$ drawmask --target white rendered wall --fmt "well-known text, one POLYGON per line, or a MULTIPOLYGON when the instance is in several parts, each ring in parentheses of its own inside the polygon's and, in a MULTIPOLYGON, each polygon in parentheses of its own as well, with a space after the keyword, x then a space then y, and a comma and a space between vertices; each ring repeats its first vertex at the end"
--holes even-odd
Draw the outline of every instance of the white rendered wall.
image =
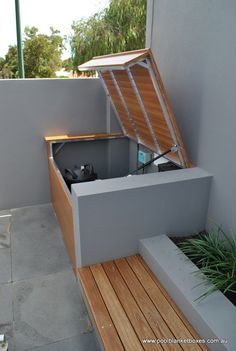
POLYGON ((149 13, 153 9, 152 14, 147 17, 147 45, 151 47, 158 64, 159 69, 170 99, 183 138, 192 163, 212 173, 214 177, 212 185, 208 215, 208 223, 222 224, 226 231, 232 231, 236 236, 236 218, 235 214, 236 200, 236 187, 235 183, 236 175, 235 151, 236 145, 236 114, 235 110, 236 94, 236 0, 148 0, 149 13))
POLYGON ((50 200, 46 146, 43 139, 45 135, 88 133, 101 132, 106 132, 106 104, 104 91, 98 79, 31 79, 27 80, 0 80, 0 210, 49 202, 50 200))

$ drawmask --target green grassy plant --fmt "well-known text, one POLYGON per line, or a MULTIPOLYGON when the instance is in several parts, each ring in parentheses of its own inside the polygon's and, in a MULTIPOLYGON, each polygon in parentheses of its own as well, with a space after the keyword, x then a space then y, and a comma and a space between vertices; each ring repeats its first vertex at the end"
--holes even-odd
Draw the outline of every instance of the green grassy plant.
POLYGON ((236 242, 235 238, 229 236, 223 231, 221 227, 217 226, 214 230, 208 233, 201 234, 196 238, 188 239, 178 245, 185 254, 199 267, 200 271, 194 272, 201 275, 202 281, 201 285, 205 285, 208 281, 213 285, 206 289, 205 293, 200 296, 197 300, 200 300, 206 297, 215 291, 219 289, 224 293, 231 293, 236 294, 236 242))

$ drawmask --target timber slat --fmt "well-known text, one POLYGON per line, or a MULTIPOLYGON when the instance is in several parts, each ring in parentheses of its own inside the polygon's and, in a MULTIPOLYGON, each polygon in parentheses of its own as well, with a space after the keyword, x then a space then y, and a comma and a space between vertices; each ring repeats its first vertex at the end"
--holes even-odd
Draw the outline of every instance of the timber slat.
POLYGON ((122 344, 112 321, 104 303, 101 295, 98 289, 95 281, 92 275, 90 268, 80 268, 79 273, 82 287, 88 303, 90 309, 96 324, 97 329, 100 334, 102 341, 106 350, 112 350, 113 348, 118 351, 123 351, 125 350, 122 344))
MULTIPOLYGON (((124 310, 125 310, 128 317, 131 322, 134 329, 140 341, 142 342, 144 338, 149 338, 154 339, 155 335, 153 332, 131 293, 128 288, 126 284, 114 262, 107 262, 102 265, 116 293, 118 298, 121 303, 124 310)), ((143 346, 145 350, 155 351, 156 350, 163 350, 161 346, 157 344, 158 345, 145 344, 143 346)))
MULTIPOLYGON (((115 261, 116 264, 122 276, 127 283, 137 303, 142 310, 143 313, 148 322, 155 334, 156 338, 162 339, 169 338, 174 338, 174 334, 171 331, 156 308, 154 304, 131 268, 128 263, 126 259, 120 259, 115 261)), ((178 345, 167 344, 163 344, 162 346, 164 350, 169 351, 182 351, 181 347, 178 345)))
POLYGON ((130 121, 129 120, 128 116, 122 101, 120 97, 117 89, 113 81, 114 80, 110 80, 111 78, 110 72, 109 75, 110 79, 109 80, 105 77, 108 77, 108 75, 104 76, 104 74, 102 75, 105 83, 106 83, 107 87, 107 88, 112 99, 116 109, 119 113, 119 115, 127 134, 134 138, 136 138, 137 137, 130 121), (122 111, 122 113, 119 112, 122 111))
POLYGON ((63 180, 54 163, 50 158, 50 154, 49 143, 48 146, 48 161, 49 177, 51 189, 51 197, 53 206, 58 220, 62 229, 63 238, 73 267, 75 270, 77 266, 75 252, 74 232, 73 227, 73 215, 71 198, 66 191, 63 182, 63 180))
POLYGON ((50 142, 61 142, 73 140, 85 140, 89 139, 96 140, 109 138, 113 138, 117 137, 118 138, 124 135, 122 134, 124 133, 94 133, 92 134, 88 134, 70 135, 64 135, 48 136, 44 137, 44 140, 49 143, 50 142))
POLYGON ((78 269, 82 287, 102 342, 105 351, 206 351, 209 349, 204 344, 167 343, 156 343, 156 339, 201 339, 178 308, 144 261, 139 255, 136 255, 78 269), (154 343, 144 343, 146 339, 154 340, 154 343))
MULTIPOLYGON (((165 148, 166 143, 164 144, 162 139, 168 138, 168 144, 174 145, 178 145, 179 149, 175 155, 169 154, 167 158, 185 167, 191 167, 172 109, 158 69, 150 48, 139 51, 133 51, 96 57, 79 67, 84 70, 97 68, 100 72, 111 98, 118 109, 122 109, 121 105, 125 105, 125 109, 129 111, 126 117, 122 116, 121 119, 127 118, 131 119, 130 127, 134 131, 129 133, 132 138, 136 137, 136 141, 150 148, 150 143, 146 145, 146 140, 154 139, 151 147, 156 153, 165 148), (137 127, 136 118, 148 120, 147 126, 144 122, 142 126, 146 133, 150 134, 147 139, 142 138, 140 131, 137 127), (120 102, 117 93, 123 96, 120 102), (159 132, 159 125, 163 132, 159 132), (157 148, 157 141, 159 145, 157 148), (143 61, 144 57, 146 61, 143 61)), ((128 132, 123 122, 122 129, 126 136, 128 132)))
MULTIPOLYGON (((140 261, 135 256, 131 256, 127 258, 129 264, 134 271, 144 288, 148 292, 151 299, 167 324, 170 328, 177 339, 179 338, 190 339, 193 337, 182 321, 176 313, 172 306, 168 302, 168 301, 159 288, 155 283, 150 275, 146 274, 146 270, 140 261)), ((199 351, 200 349, 198 345, 192 344, 191 351, 199 351)), ((180 344, 184 350, 189 350, 189 346, 185 344, 180 344)))
POLYGON ((101 265, 97 265, 91 266, 91 270, 94 278, 97 284, 99 290, 103 298, 105 304, 113 321, 115 327, 122 342, 125 347, 125 350, 130 351, 140 351, 144 350, 132 326, 115 293, 101 265))
MULTIPOLYGON (((184 324, 190 332, 192 336, 194 339, 198 339, 200 337, 199 336, 193 328, 189 322, 183 314, 179 309, 175 303, 156 277, 144 260, 140 257, 142 256, 136 255, 137 259, 141 262, 156 284, 158 286, 162 293, 173 308, 184 324)), ((200 348, 204 351, 208 351, 208 348, 203 344, 199 344, 200 348)))

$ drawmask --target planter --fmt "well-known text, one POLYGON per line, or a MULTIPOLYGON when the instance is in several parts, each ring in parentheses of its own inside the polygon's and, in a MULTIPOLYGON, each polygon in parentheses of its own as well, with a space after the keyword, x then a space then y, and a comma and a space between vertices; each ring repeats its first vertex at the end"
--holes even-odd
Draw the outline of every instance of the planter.
POLYGON ((169 294, 173 299, 202 338, 209 341, 207 345, 211 351, 236 351, 236 308, 219 290, 200 302, 195 300, 205 291, 205 287, 201 286, 196 287, 202 280, 192 272, 199 270, 166 235, 162 235, 146 239, 140 240, 140 253, 143 257, 151 269, 161 282, 169 294), (227 340, 227 343, 221 343, 216 340, 227 340))

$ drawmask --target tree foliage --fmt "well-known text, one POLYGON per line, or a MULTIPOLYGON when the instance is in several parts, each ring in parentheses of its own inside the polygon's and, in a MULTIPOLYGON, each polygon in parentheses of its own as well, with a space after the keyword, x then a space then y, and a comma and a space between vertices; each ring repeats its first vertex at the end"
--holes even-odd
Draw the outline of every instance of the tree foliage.
MULTIPOLYGON (((52 28, 50 35, 40 34, 37 28, 33 27, 26 27, 24 33, 24 58, 25 74, 26 78, 51 78, 55 77, 55 72, 63 66, 67 70, 72 70, 78 73, 77 66, 95 56, 143 48, 145 44, 146 1, 147 0, 110 0, 109 6, 102 11, 86 19, 83 19, 73 23, 72 27, 73 33, 69 38, 71 50, 71 58, 61 61, 61 57, 63 49, 63 39, 58 32, 52 28)), ((0 58, 0 78, 18 78, 17 55, 17 50, 16 46, 10 46, 5 58, 0 58)))
POLYGON ((0 58, 0 78, 7 79, 14 78, 18 77, 18 73, 17 56, 17 50, 16 46, 9 46, 9 48, 7 54, 6 53, 5 58, 0 58))
POLYGON ((87 19, 83 19, 77 22, 74 22, 72 26, 73 34, 70 41, 72 53, 72 58, 73 68, 76 72, 78 65, 90 59, 94 56, 123 51, 133 50, 143 48, 145 44, 146 3, 146 0, 110 0, 109 6, 103 11, 92 16, 87 19))
MULTIPOLYGON (((48 35, 38 33, 38 29, 35 27, 26 27, 24 33, 24 55, 25 77, 28 78, 52 78, 56 76, 55 72, 60 69, 62 64, 61 57, 63 49, 63 38, 60 36, 58 31, 51 28, 51 33, 48 35)), ((0 58, 0 78, 18 78, 17 55, 17 50, 16 46, 10 46, 5 58, 0 58)))
POLYGON ((63 49, 63 38, 60 36, 58 31, 50 27, 51 33, 50 35, 40 34, 38 33, 38 29, 34 27, 30 28, 26 28, 25 31, 24 50, 24 54, 25 76, 31 78, 52 78, 56 76, 55 72, 61 68, 61 57, 63 49))

